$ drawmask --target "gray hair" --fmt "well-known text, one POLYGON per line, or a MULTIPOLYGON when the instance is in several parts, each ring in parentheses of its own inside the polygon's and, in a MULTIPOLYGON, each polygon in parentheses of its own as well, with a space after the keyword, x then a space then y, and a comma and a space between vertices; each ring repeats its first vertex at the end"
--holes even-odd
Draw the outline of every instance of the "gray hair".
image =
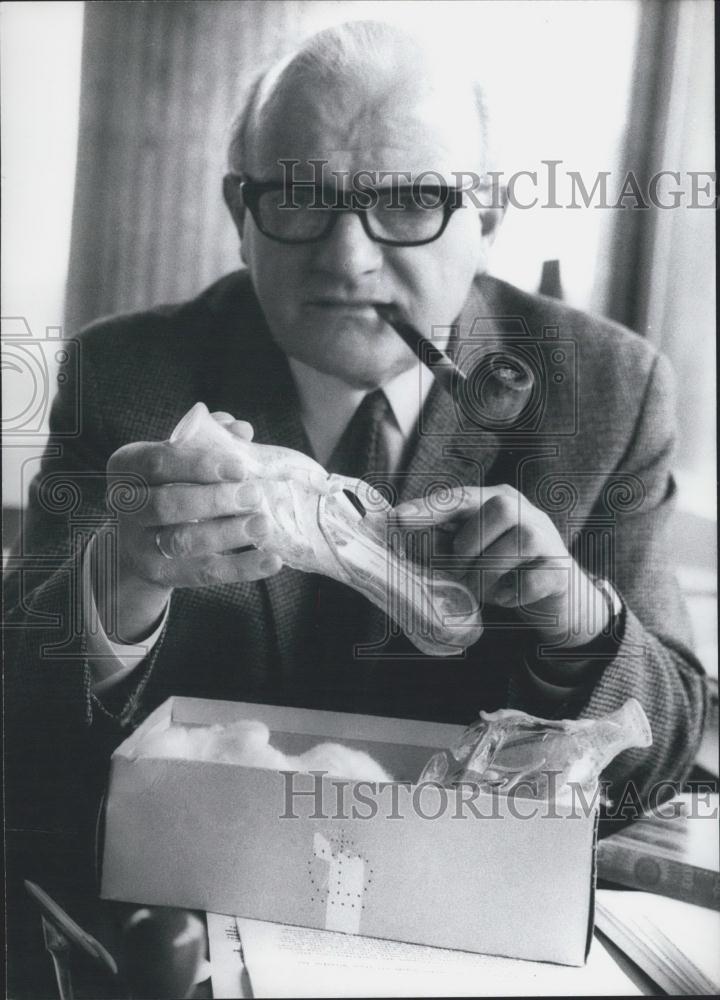
MULTIPOLYGON (((402 73, 396 66, 397 47, 401 45, 411 49, 424 64, 438 68, 438 53, 427 48, 411 35, 389 23, 377 21, 351 21, 320 31, 309 38, 302 47, 259 73, 252 81, 246 93, 242 108, 232 124, 228 152, 228 167, 234 173, 245 173, 263 112, 307 78, 336 83, 341 80, 362 81, 378 92, 389 89, 402 73)), ((441 70, 452 72, 461 86, 465 83, 472 91, 478 116, 486 170, 490 151, 488 109, 483 89, 477 81, 461 79, 456 66, 445 66, 441 70)))

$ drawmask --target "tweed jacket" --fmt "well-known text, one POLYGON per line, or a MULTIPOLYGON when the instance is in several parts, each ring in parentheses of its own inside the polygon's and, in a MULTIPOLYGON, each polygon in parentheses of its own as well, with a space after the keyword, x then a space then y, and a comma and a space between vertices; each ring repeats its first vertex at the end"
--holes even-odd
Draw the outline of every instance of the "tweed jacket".
POLYGON ((614 783, 631 779, 642 797, 658 782, 686 776, 701 735, 705 700, 702 670, 689 650, 686 618, 674 577, 669 542, 675 488, 670 471, 673 443, 672 388, 668 365, 642 338, 612 323, 590 317, 554 300, 531 296, 487 275, 477 280, 458 327, 462 344, 489 336, 510 339, 534 358, 540 377, 539 396, 525 423, 507 431, 478 426, 471 412, 434 385, 421 414, 419 433, 403 470, 391 485, 401 501, 447 486, 509 483, 551 516, 569 549, 588 571, 612 580, 625 605, 615 655, 600 662, 583 686, 554 697, 530 681, 525 666, 533 634, 510 627, 509 613, 489 617, 484 635, 464 658, 435 660, 389 646, 372 659, 320 670, 308 653, 306 624, 312 612, 313 577, 287 568, 264 582, 175 590, 162 639, 108 703, 92 697, 85 635, 94 624, 81 620, 80 557, 91 534, 112 548, 119 509, 139 501, 135 483, 105 481, 106 460, 118 447, 136 440, 166 440, 179 418, 198 400, 252 422, 257 440, 309 451, 286 358, 274 344, 247 276, 240 271, 224 278, 191 302, 99 321, 81 333, 79 379, 62 385, 51 412, 52 436, 32 489, 23 531, 10 567, 6 594, 8 801, 27 829, 68 828, 73 814, 67 803, 100 793, 110 751, 146 713, 172 694, 298 705, 468 724, 481 708, 516 707, 547 717, 590 717, 609 712, 634 695, 644 707, 653 728, 653 747, 622 754, 607 772, 614 783))

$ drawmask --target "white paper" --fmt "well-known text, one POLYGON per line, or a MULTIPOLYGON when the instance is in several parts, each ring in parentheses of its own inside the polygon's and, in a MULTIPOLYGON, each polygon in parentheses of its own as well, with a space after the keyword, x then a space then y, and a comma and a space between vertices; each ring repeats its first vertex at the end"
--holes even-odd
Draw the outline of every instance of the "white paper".
MULTIPOLYGON (((579 968, 493 957, 406 944, 358 936, 238 918, 236 922, 253 997, 395 997, 562 995, 640 995, 637 987, 619 968, 600 942, 595 939, 586 967, 579 968)), ((215 998, 248 995, 220 991, 213 958, 213 988, 215 998)), ((214 953, 211 921, 208 913, 208 927, 211 938, 211 957, 214 953)), ((227 926, 218 923, 219 930, 227 935, 227 926)))
POLYGON ((714 910, 651 893, 619 890, 599 890, 597 894, 597 925, 666 991, 674 993, 720 993, 720 913, 714 910), (703 980, 709 981, 705 990, 703 980))
POLYGON ((216 1000, 230 1000, 234 998, 241 1000, 252 997, 247 972, 245 966, 235 917, 207 912, 206 913, 213 998, 216 1000))

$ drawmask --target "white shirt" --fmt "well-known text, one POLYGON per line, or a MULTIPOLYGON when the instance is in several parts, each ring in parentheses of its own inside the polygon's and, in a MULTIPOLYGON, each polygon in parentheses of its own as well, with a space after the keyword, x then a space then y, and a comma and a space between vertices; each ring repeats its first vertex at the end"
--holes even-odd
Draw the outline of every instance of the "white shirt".
MULTIPOLYGON (((337 377, 321 372, 295 359, 288 359, 300 401, 300 416, 315 457, 324 466, 327 462, 368 390, 356 389, 337 377)), ((91 548, 92 540, 86 550, 83 563, 84 622, 88 623, 86 638, 88 658, 93 679, 92 688, 94 694, 101 695, 131 673, 152 649, 159 638, 167 618, 168 607, 154 632, 139 644, 120 644, 109 639, 101 625, 94 598, 91 576, 91 548)), ((416 430, 420 413, 434 380, 432 372, 419 362, 413 367, 390 380, 382 386, 392 410, 392 419, 387 420, 383 430, 390 472, 398 467, 404 447, 416 430)))
MULTIPOLYGON (((300 416, 316 458, 322 465, 326 465, 344 432, 368 391, 351 387, 339 378, 319 371, 291 357, 289 362, 300 400, 300 416)), ((388 420, 383 430, 384 442, 387 448, 389 473, 398 467, 404 446, 416 430, 420 412, 434 380, 434 376, 426 366, 418 362, 415 366, 393 378, 382 386, 392 412, 392 420, 388 420)))

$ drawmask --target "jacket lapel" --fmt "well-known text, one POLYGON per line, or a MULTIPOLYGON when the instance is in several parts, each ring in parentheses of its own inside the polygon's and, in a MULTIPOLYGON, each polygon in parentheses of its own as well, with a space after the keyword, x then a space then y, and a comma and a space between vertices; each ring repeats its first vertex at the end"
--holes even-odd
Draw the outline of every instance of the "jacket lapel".
POLYGON ((434 384, 421 415, 417 434, 398 485, 398 500, 402 502, 425 495, 431 490, 453 489, 462 485, 482 486, 497 454, 498 444, 496 435, 468 433, 459 421, 454 402, 439 384, 434 384))
MULTIPOLYGON (((467 419, 468 401, 461 396, 453 399, 437 381, 432 388, 418 420, 417 433, 405 465, 405 470, 399 488, 399 499, 403 501, 422 496, 430 489, 454 488, 460 485, 481 486, 485 484, 498 454, 499 440, 495 433, 480 429, 467 419)), ((479 320, 492 323, 490 310, 478 286, 474 284, 467 302, 454 328, 450 348, 458 359, 462 360, 462 349, 475 322, 479 320)))

